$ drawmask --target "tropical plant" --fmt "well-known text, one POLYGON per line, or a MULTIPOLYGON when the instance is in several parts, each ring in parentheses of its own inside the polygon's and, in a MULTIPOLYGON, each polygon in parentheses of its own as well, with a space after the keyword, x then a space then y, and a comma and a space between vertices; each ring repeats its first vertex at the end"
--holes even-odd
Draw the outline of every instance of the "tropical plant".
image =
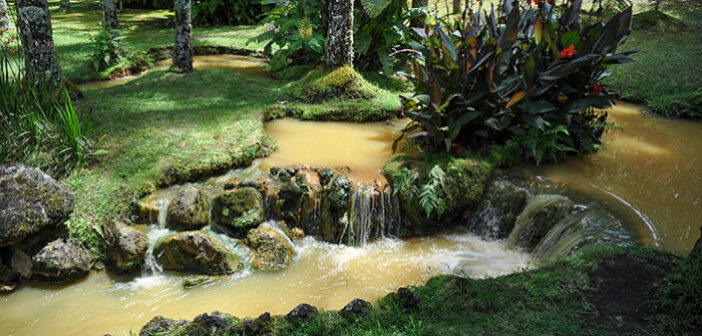
POLYGON ((97 34, 90 36, 90 42, 86 47, 91 53, 90 59, 93 69, 97 72, 104 70, 118 63, 120 55, 123 53, 123 47, 121 42, 124 38, 124 36, 120 36, 113 31, 102 25, 101 24, 97 34))
POLYGON ((28 86, 23 78, 25 62, 15 31, 0 32, 0 112, 0 163, 21 162, 34 166, 57 175, 65 174, 88 157, 89 145, 84 133, 89 126, 80 116, 75 109, 67 91, 63 88, 57 90, 52 83, 46 83, 35 86, 28 86))
POLYGON ((633 61, 628 56, 638 50, 615 53, 617 47, 625 41, 631 30, 632 12, 630 8, 613 16, 607 23, 597 22, 585 23, 580 18, 581 0, 574 0, 557 7, 540 0, 537 6, 523 8, 508 1, 502 4, 503 13, 498 20, 494 11, 481 13, 466 12, 461 20, 439 20, 436 26, 415 30, 422 38, 412 43, 413 48, 401 51, 412 56, 411 67, 417 92, 413 97, 403 97, 404 112, 413 120, 402 134, 428 151, 470 150, 482 155, 506 145, 511 153, 525 159, 541 162, 544 158, 553 161, 561 160, 568 152, 591 153, 600 149, 602 132, 612 125, 606 122, 607 114, 603 109, 611 106, 613 99, 600 81, 608 75, 607 66, 633 61))

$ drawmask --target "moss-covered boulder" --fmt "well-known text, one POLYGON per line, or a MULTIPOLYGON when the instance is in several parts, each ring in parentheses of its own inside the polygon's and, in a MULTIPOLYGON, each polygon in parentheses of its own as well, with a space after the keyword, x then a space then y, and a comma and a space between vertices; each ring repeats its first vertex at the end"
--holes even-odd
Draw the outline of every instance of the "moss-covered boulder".
POLYGON ((248 230, 254 228, 264 221, 266 213, 265 204, 262 195, 257 189, 250 187, 240 187, 225 192, 218 196, 215 200, 213 215, 215 221, 213 229, 239 239, 245 238, 248 230))
POLYGON ((507 180, 499 178, 494 180, 490 183, 480 204, 477 210, 470 220, 469 225, 469 229, 474 233, 482 237, 489 239, 503 239, 507 237, 513 229, 518 215, 523 211, 530 197, 529 192, 524 188, 518 186, 507 180))
POLYGON ((168 237, 156 246, 153 252, 157 262, 162 265, 164 270, 186 273, 202 274, 209 275, 220 275, 231 274, 237 271, 241 265, 238 256, 221 245, 213 238, 206 234, 200 231, 190 231, 188 232, 182 232, 168 237))
POLYGON ((181 327, 187 324, 188 322, 184 320, 175 320, 167 318, 161 316, 157 316, 152 318, 149 322, 142 327, 139 333, 139 336, 158 336, 163 335, 177 327, 181 327))
POLYGON ((170 229, 178 231, 188 231, 197 230, 207 225, 209 221, 209 210, 207 197, 202 189, 190 186, 179 191, 169 205, 167 209, 166 225, 170 229))
POLYGON ((439 154, 420 157, 414 157, 403 154, 399 154, 392 157, 383 168, 383 172, 392 186, 394 194, 399 198, 403 221, 400 235, 405 236, 427 234, 457 223, 465 223, 473 214, 484 194, 486 186, 492 175, 493 166, 485 160, 477 157, 454 157, 447 154, 439 154))
POLYGON ((82 278, 88 275, 92 266, 92 255, 88 250, 66 238, 58 238, 45 243, 33 243, 18 245, 13 247, 12 264, 13 269, 19 273, 22 278, 29 279, 36 282, 52 284, 65 284, 73 282, 82 278))
POLYGON ((146 235, 142 232, 132 227, 120 222, 114 222, 105 226, 104 230, 104 235, 107 247, 107 255, 110 266, 112 270, 118 273, 128 273, 139 269, 143 263, 146 252, 148 248, 148 243, 146 235))
POLYGON ((74 200, 72 194, 51 177, 40 170, 19 165, 12 165, 8 166, 0 166, 0 247, 15 244, 28 236, 36 233, 45 228, 62 222, 72 213, 74 200))
POLYGON ((279 271, 285 269, 291 262, 295 254, 294 246, 286 236, 277 230, 269 226, 263 225, 255 229, 250 230, 247 236, 248 245, 254 250, 254 257, 252 265, 255 269, 267 271, 279 271))
POLYGON ((559 195, 537 195, 531 200, 517 218, 514 228, 510 234, 508 240, 508 246, 514 248, 522 248, 530 253, 534 248, 558 222, 570 215, 574 207, 574 203, 566 197, 559 195))

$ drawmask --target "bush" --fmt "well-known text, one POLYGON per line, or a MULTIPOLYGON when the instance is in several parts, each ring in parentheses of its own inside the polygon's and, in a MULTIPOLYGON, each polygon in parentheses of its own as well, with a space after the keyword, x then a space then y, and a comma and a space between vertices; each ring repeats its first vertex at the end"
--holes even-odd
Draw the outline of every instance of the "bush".
MULTIPOLYGON (((260 42, 270 40, 263 52, 271 57, 271 67, 280 77, 290 78, 289 74, 298 74, 300 71, 292 71, 287 68, 322 64, 325 55, 326 33, 326 6, 324 1, 314 0, 270 0, 279 4, 262 23, 273 23, 276 30, 267 32, 250 40, 260 42)), ((406 1, 400 0, 357 1, 354 13, 354 47, 356 54, 354 60, 355 65, 359 70, 372 71, 382 70, 390 76, 400 59, 394 59, 389 56, 394 50, 408 47, 411 40, 411 33, 407 26, 410 20, 423 14, 422 10, 408 8, 406 1)))
POLYGON ((23 78, 25 64, 17 36, 9 32, 0 33, 0 112, 0 164, 15 162, 22 162, 55 175, 64 175, 88 157, 89 145, 84 133, 88 125, 79 117, 65 88, 56 88, 50 83, 37 86, 28 86, 23 78))
POLYGON ((123 51, 121 44, 121 40, 125 38, 118 33, 109 29, 101 24, 98 34, 90 36, 90 43, 86 47, 90 52, 91 65, 96 72, 102 71, 118 63, 120 55, 123 51))
POLYGON ((615 15, 605 24, 601 22, 585 23, 580 19, 581 2, 577 0, 558 9, 541 0, 537 8, 522 8, 505 3, 500 25, 492 12, 480 18, 472 14, 453 22, 439 21, 439 25, 421 30, 421 40, 413 42, 413 49, 407 51, 413 58, 411 67, 417 92, 413 97, 403 97, 405 112, 413 121, 402 134, 426 150, 447 152, 467 149, 480 154, 498 150, 503 163, 510 163, 524 159, 539 163, 545 160, 558 161, 568 153, 592 153, 601 148, 601 134, 611 125, 606 122, 607 113, 601 109, 610 107, 613 100, 600 81, 608 76, 607 67, 613 64, 633 62, 628 56, 638 50, 615 53, 616 48, 625 41, 631 30, 632 8, 615 15))

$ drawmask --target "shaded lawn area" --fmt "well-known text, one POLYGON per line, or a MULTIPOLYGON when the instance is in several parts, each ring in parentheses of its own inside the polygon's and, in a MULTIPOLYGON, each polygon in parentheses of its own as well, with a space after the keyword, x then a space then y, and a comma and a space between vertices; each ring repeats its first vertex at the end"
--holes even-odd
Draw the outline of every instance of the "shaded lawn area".
POLYGON ((68 224, 73 237, 90 245, 98 253, 102 242, 99 234, 101 225, 126 213, 137 197, 162 185, 184 180, 192 180, 201 175, 247 164, 256 157, 266 154, 262 117, 262 111, 275 100, 278 85, 264 80, 252 80, 225 70, 206 70, 185 77, 162 71, 156 71, 123 86, 86 92, 86 98, 79 103, 79 108, 84 112, 88 111, 92 129, 88 136, 93 140, 96 151, 95 161, 85 168, 76 170, 62 182, 73 191, 76 198, 74 214, 68 224))
MULTIPOLYGON (((71 0, 72 10, 68 13, 58 12, 59 0, 49 1, 52 17, 52 23, 55 43, 64 74, 71 81, 100 77, 90 66, 90 36, 96 34, 99 29, 101 20, 101 9, 99 1, 79 0, 71 0)), ((155 10, 125 9, 118 13, 123 41, 127 48, 139 53, 154 48, 173 45, 175 33, 173 27, 173 12, 169 10, 155 10)), ((198 45, 216 45, 258 51, 262 51, 265 43, 257 43, 247 44, 247 40, 262 33, 266 28, 262 26, 241 26, 229 27, 195 27, 193 34, 193 44, 198 45)))

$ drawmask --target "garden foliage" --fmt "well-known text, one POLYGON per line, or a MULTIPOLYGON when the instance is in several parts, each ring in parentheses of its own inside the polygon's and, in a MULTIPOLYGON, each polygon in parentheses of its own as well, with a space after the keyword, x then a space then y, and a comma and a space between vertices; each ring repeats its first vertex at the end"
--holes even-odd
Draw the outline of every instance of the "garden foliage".
MULTIPOLYGON (((197 26, 254 24, 258 23, 267 12, 271 9, 270 6, 263 5, 260 0, 192 0, 192 8, 193 24, 197 26)), ((174 4, 173 0, 124 0, 124 6, 131 8, 160 9, 173 9, 174 4)))
POLYGON ((606 122, 607 113, 601 109, 611 106, 613 99, 600 81, 609 75, 607 69, 610 65, 633 62, 628 56, 638 50, 616 53, 616 49, 627 39, 631 30, 632 12, 630 8, 616 14, 607 22, 584 22, 580 16, 582 0, 575 0, 554 6, 544 0, 524 8, 507 1, 502 5, 502 13, 467 11, 460 20, 438 20, 438 25, 415 30, 421 38, 412 42, 412 48, 401 51, 412 56, 410 68, 418 92, 412 97, 403 97, 405 112, 413 120, 402 134, 426 150, 447 152, 466 149, 481 154, 492 152, 500 164, 512 164, 526 159, 537 162, 561 160, 567 153, 592 153, 601 148, 601 134, 611 125, 606 122))

